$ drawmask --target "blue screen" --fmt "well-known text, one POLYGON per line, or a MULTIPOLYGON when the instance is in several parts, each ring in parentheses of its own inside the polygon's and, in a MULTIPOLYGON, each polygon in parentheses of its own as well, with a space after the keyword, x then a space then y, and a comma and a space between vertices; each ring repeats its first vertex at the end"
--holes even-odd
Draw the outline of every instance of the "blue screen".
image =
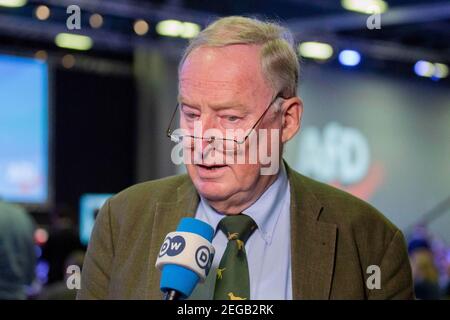
POLYGON ((48 71, 47 64, 34 59, 0 55, 0 198, 7 201, 38 204, 47 202, 48 197, 48 71))
POLYGON ((79 215, 80 226, 79 233, 82 244, 87 245, 89 241, 92 230, 94 226, 96 217, 100 209, 104 204, 113 194, 84 194, 80 200, 80 217, 79 215))

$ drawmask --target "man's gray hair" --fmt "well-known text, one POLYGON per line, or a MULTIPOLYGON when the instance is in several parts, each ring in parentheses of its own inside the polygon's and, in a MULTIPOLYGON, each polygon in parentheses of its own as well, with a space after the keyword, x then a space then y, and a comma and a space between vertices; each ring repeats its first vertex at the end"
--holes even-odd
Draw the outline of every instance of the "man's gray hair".
POLYGON ((184 53, 179 65, 179 71, 190 53, 195 49, 201 47, 220 47, 237 44, 261 45, 261 61, 263 73, 276 93, 280 93, 285 98, 292 97, 296 95, 299 73, 299 62, 294 49, 294 44, 292 34, 285 28, 276 23, 270 22, 265 22, 252 18, 237 16, 231 16, 216 20, 203 30, 194 38, 190 42, 184 53))

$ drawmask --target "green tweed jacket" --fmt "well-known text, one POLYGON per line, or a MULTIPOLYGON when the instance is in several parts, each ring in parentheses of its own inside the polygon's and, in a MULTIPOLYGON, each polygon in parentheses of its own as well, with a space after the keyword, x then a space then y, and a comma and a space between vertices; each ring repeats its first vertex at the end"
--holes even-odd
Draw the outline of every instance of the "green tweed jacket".
MULTIPOLYGON (((291 192, 291 237, 292 293, 294 299, 414 299, 411 271, 404 238, 401 232, 378 211, 366 203, 344 192, 303 176, 286 166, 291 192), (374 284, 372 265, 378 266, 381 278, 379 290, 368 284, 374 284)), ((97 218, 84 263, 78 299, 161 299, 162 295, 159 289, 160 271, 155 268, 156 259, 161 245, 167 233, 175 230, 179 221, 183 217, 195 215, 199 197, 188 175, 181 175, 135 185, 110 198, 102 208, 97 218)))

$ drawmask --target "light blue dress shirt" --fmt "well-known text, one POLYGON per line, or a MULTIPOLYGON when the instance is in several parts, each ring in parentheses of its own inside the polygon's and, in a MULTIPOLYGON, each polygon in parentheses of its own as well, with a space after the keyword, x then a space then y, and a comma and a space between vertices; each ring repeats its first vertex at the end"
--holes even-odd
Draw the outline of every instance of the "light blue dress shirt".
MULTIPOLYGON (((283 165, 281 167, 278 177, 253 205, 242 212, 253 218, 258 227, 245 244, 249 268, 251 300, 274 299, 292 300, 291 254, 290 233, 290 185, 283 165)), ((224 233, 217 228, 219 222, 224 216, 213 209, 204 198, 200 197, 200 201, 196 213, 196 218, 210 224, 216 232, 212 243, 216 251, 211 269, 211 274, 215 275, 228 241, 224 233)))

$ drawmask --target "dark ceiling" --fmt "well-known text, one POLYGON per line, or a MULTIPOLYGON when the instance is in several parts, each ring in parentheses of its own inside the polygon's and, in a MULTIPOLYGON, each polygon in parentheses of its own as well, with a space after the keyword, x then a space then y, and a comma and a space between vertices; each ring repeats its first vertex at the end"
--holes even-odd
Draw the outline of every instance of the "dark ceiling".
POLYGON ((373 58, 409 63, 422 59, 446 63, 450 62, 450 1, 436 0, 387 0, 390 9, 381 16, 381 29, 369 30, 366 26, 367 15, 351 12, 344 9, 339 0, 281 0, 277 1, 235 0, 207 1, 203 0, 42 0, 28 0, 28 4, 22 8, 14 9, 0 8, 0 49, 11 48, 19 48, 59 50, 52 41, 58 32, 67 32, 65 22, 67 18, 66 7, 72 4, 78 4, 82 11, 82 29, 78 32, 90 36, 94 41, 94 46, 88 54, 110 56, 119 55, 131 57, 134 48, 139 45, 156 46, 176 49, 185 46, 186 40, 161 37, 155 32, 154 27, 159 20, 174 19, 198 23, 203 27, 218 16, 235 15, 255 16, 279 21, 290 28, 298 42, 309 40, 326 41, 337 48, 352 47, 373 58), (133 24, 136 19, 144 19, 150 24, 150 31, 144 36, 137 36, 133 30, 133 24), (33 14, 38 4, 46 4, 51 10, 51 17, 45 21, 38 21, 33 14), (93 29, 89 26, 88 19, 93 12, 103 14, 104 23, 101 29, 93 29))

